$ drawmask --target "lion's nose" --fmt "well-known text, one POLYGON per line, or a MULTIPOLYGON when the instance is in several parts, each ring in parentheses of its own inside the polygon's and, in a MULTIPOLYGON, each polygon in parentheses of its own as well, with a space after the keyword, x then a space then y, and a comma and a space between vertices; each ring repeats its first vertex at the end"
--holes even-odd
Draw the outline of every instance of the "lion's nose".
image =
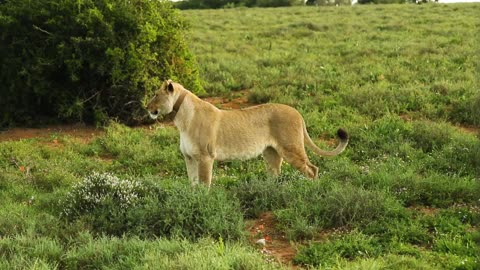
POLYGON ((149 111, 149 114, 152 119, 157 119, 159 111, 158 113, 158 108, 157 110, 151 111, 149 111))
POLYGON ((154 115, 158 114, 158 109, 151 108, 147 108, 148 113, 154 115))

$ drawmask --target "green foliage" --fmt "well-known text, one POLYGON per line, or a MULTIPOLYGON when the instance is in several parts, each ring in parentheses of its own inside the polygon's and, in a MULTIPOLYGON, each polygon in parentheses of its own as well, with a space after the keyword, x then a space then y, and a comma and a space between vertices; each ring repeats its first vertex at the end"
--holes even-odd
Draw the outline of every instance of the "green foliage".
POLYGON ((143 102, 161 82, 165 78, 170 77, 178 80, 195 92, 201 92, 196 64, 183 39, 183 33, 187 26, 179 13, 174 10, 169 2, 137 0, 128 2, 109 0, 94 1, 90 0, 75 1, 71 0, 62 1, 44 0, 38 1, 17 0, 0 3, 0 25, 2 32, 0 39, 0 65, 3 71, 0 75, 2 116, 0 124, 25 123, 32 124, 47 119, 51 122, 55 119, 74 121, 103 122, 108 117, 114 117, 124 122, 131 123, 142 121, 145 116, 143 102))
POLYGON ((366 190, 362 188, 353 186, 348 184, 342 185, 324 181, 306 182, 304 181, 300 182, 291 189, 291 194, 286 200, 286 207, 275 212, 278 220, 289 238, 294 239, 310 238, 317 232, 322 229, 346 226, 356 227, 383 216, 392 217, 402 214, 401 208, 396 201, 383 192, 366 190))
MULTIPOLYGON (((480 142, 478 136, 478 93, 476 86, 475 26, 479 5, 408 5, 258 9, 239 9, 182 11, 181 15, 190 19, 193 27, 189 37, 192 50, 201 61, 201 73, 209 93, 235 99, 238 89, 247 89, 252 102, 282 102, 296 107, 304 117, 310 135, 321 148, 335 148, 335 130, 343 126, 352 138, 345 152, 334 158, 319 157, 308 151, 311 162, 319 167, 319 180, 308 180, 286 163, 279 178, 268 177, 263 160, 217 162, 214 172, 214 184, 209 191, 204 186, 193 187, 186 180, 185 164, 178 148, 178 131, 165 124, 133 129, 113 122, 93 140, 53 134, 31 139, 0 142, 0 269, 102 268, 115 269, 145 268, 176 269, 275 269, 280 267, 247 246, 244 218, 255 218, 267 210, 274 213, 272 237, 286 236, 299 251, 297 262, 332 269, 479 269, 480 219, 480 142), (90 178, 93 171, 104 177, 106 171, 120 184, 106 181, 86 186, 82 179, 90 178), (89 194, 80 185, 95 193, 99 203, 82 196, 89 194), (66 208, 73 209, 69 218, 61 214, 66 208), (135 204, 125 201, 131 195, 135 204)), ((108 57, 120 57, 115 50, 108 57)), ((48 32, 52 29, 37 25, 48 32)))
POLYGON ((434 174, 425 178, 416 177, 411 179, 405 179, 401 182, 395 183, 392 186, 393 191, 395 196, 401 200, 406 206, 415 205, 421 205, 442 207, 446 207, 455 203, 467 202, 471 203, 477 201, 479 198, 478 192, 480 189, 480 184, 478 180, 470 178, 450 177, 434 174))
POLYGON ((421 220, 408 219, 406 218, 398 219, 378 218, 380 219, 374 220, 362 227, 364 234, 371 235, 378 237, 380 243, 386 247, 390 247, 390 252, 399 254, 408 253, 414 253, 409 255, 415 255, 414 251, 399 250, 399 245, 413 245, 426 247, 432 244, 432 241, 434 237, 431 233, 430 228, 427 224, 423 224, 421 220))
POLYGON ((8 237, 0 239, 0 266, 4 269, 50 269, 57 268, 63 254, 63 246, 57 240, 43 237, 33 238, 26 236, 20 236, 20 235, 13 238, 8 237))
POLYGON ((355 231, 348 234, 339 236, 322 243, 314 243, 300 249, 294 260, 296 263, 308 266, 317 266, 328 267, 335 263, 339 257, 350 260, 358 258, 369 258, 378 256, 382 251, 382 247, 377 242, 379 241, 374 238, 355 231))
POLYGON ((83 149, 87 155, 96 156, 108 160, 113 158, 112 168, 118 171, 128 174, 138 175, 158 173, 160 171, 167 175, 173 173, 183 173, 185 169, 183 158, 178 150, 178 132, 170 129, 161 128, 152 133, 148 136, 141 130, 136 130, 114 122, 112 122, 106 129, 106 135, 96 139, 93 144, 83 149))
POLYGON ((278 178, 272 178, 271 176, 259 175, 244 177, 233 186, 228 188, 232 195, 238 198, 244 212, 244 216, 248 218, 253 218, 258 217, 261 213, 278 209, 283 209, 287 204, 287 202, 291 197, 295 187, 294 181, 306 181, 304 176, 297 172, 284 172, 284 174, 278 178))
POLYGON ((192 188, 189 183, 165 180, 158 184, 148 181, 134 181, 121 179, 110 174, 102 174, 94 173, 75 186, 62 200, 60 204, 63 205, 62 215, 71 222, 80 221, 97 233, 120 236, 126 234, 147 237, 180 237, 190 239, 196 239, 208 236, 219 237, 226 239, 240 239, 243 234, 243 218, 240 211, 238 201, 231 200, 223 189, 215 189, 209 190, 202 186, 192 188))
POLYGON ((193 187, 187 182, 176 182, 165 181, 158 187, 154 188, 154 192, 146 198, 145 203, 136 210, 129 213, 133 222, 138 222, 136 226, 140 234, 148 236, 154 235, 159 236, 175 236, 184 237, 190 239, 197 239, 202 237, 209 236, 216 238, 220 237, 227 240, 242 238, 244 225, 243 218, 238 200, 231 198, 225 190, 221 188, 213 188, 209 190, 204 186, 193 187))
POLYGON ((244 82, 252 90, 251 102, 282 102, 304 109, 302 113, 322 113, 331 109, 336 111, 346 107, 357 116, 374 120, 390 114, 396 114, 408 119, 446 120, 453 123, 473 125, 478 121, 478 96, 476 48, 477 39, 475 29, 478 5, 465 4, 460 8, 448 5, 425 5, 421 7, 410 5, 388 5, 344 7, 299 7, 268 9, 235 9, 192 11, 183 11, 190 19, 194 28, 189 39, 192 43, 192 49, 201 65, 200 69, 207 90, 213 94, 231 91, 244 82), (457 8, 462 12, 462 20, 452 17, 447 20, 438 20, 444 13, 455 12, 457 8), (404 20, 405 16, 416 19, 404 20))
POLYGON ((136 238, 94 237, 88 233, 81 233, 75 240, 64 245, 57 240, 41 237, 31 237, 23 236, 0 238, 0 268, 5 269, 53 269, 62 267, 68 269, 129 269, 139 267, 146 269, 237 269, 279 269, 278 265, 273 263, 265 263, 261 255, 253 249, 234 243, 225 243, 210 238, 202 239, 195 243, 184 240, 174 240, 156 239, 155 241, 143 240, 136 238))
POLYGON ((73 186, 72 190, 68 193, 62 202, 64 209, 62 215, 69 219, 73 219, 79 216, 87 214, 94 214, 96 209, 101 208, 114 208, 116 212, 125 213, 128 208, 132 208, 145 194, 145 188, 138 182, 126 179, 120 179, 112 174, 106 173, 94 173, 87 176, 80 182, 73 186))

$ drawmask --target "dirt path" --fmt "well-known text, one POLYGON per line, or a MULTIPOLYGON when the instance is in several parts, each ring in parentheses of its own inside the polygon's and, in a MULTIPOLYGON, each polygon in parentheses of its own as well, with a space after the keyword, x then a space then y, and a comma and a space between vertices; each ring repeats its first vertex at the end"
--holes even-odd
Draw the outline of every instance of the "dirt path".
MULTIPOLYGON (((103 129, 85 125, 86 124, 75 124, 71 125, 55 125, 38 128, 14 128, 3 131, 0 131, 0 141, 7 141, 37 138, 47 139, 51 138, 53 140, 57 137, 65 136, 67 135, 81 140, 87 143, 91 141, 94 138, 104 133, 103 129)), ((252 105, 247 102, 248 91, 246 90, 235 92, 235 98, 219 97, 209 97, 202 99, 209 102, 222 109, 240 109, 252 105)), ((148 126, 142 126, 138 127, 148 129, 148 126)), ((170 123, 163 123, 166 125, 170 125, 170 123)))
POLYGON ((250 243, 256 246, 260 252, 266 256, 267 260, 272 259, 283 264, 290 269, 302 269, 298 266, 294 265, 292 261, 296 253, 296 250, 292 242, 286 239, 285 235, 280 231, 276 227, 277 222, 273 213, 271 212, 265 212, 258 218, 249 222, 248 230, 250 234, 249 239, 250 243), (261 241, 265 240, 265 244, 256 242, 261 241))
POLYGON ((67 135, 74 137, 81 140, 85 142, 89 142, 94 138, 104 133, 102 129, 89 126, 82 124, 76 124, 72 125, 57 125, 49 126, 41 128, 14 128, 4 131, 0 131, 0 141, 7 141, 38 138, 49 139, 51 138, 53 140, 59 137, 67 135))

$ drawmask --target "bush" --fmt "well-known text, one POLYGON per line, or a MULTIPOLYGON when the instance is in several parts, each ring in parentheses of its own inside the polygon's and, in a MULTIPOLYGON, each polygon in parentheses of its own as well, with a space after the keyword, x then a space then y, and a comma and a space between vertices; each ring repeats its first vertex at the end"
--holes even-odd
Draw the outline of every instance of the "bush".
POLYGON ((16 123, 35 123, 42 119, 96 122, 104 121, 106 117, 115 117, 128 123, 140 122, 145 114, 143 106, 146 97, 168 77, 179 80, 188 88, 196 92, 202 91, 195 62, 184 41, 182 33, 187 27, 183 20, 168 1, 154 1, 142 0, 126 1, 104 0, 67 0, 63 1, 47 0, 32 1, 24 0, 0 2, 0 27, 2 31, 0 38, 0 65, 2 69, 0 76, 1 113, 0 126, 16 123))
POLYGON ((131 180, 121 179, 109 173, 94 173, 84 178, 82 182, 77 183, 73 188, 66 196, 64 200, 64 205, 63 216, 69 219, 73 219, 78 216, 95 212, 98 208, 114 208, 115 211, 126 212, 129 208, 134 206, 145 193, 144 187, 138 182, 131 180))
POLYGON ((224 189, 214 187, 209 189, 202 185, 192 187, 189 182, 169 181, 164 181, 159 185, 155 185, 151 188, 152 192, 144 201, 142 205, 128 213, 129 220, 134 224, 133 232, 138 235, 151 236, 183 237, 189 239, 196 239, 204 237, 222 238, 226 240, 243 238, 244 223, 238 200, 230 196, 224 189))
POLYGON ((305 177, 296 171, 292 172, 284 170, 280 176, 276 178, 264 175, 260 176, 249 177, 240 181, 230 188, 231 195, 238 198, 243 211, 246 218, 255 218, 264 212, 271 211, 284 208, 286 205, 294 186, 293 181, 305 181, 305 177))
POLYGON ((159 183, 147 180, 139 181, 121 179, 110 174, 102 174, 94 173, 75 186, 61 201, 65 204, 62 215, 69 222, 78 221, 82 222, 95 233, 117 236, 128 235, 138 235, 144 237, 181 237, 191 239, 197 239, 202 237, 211 236, 215 238, 232 239, 242 238, 244 225, 238 200, 230 198, 224 190, 219 188, 209 189, 203 186, 192 187, 190 183, 179 181, 163 181, 159 183))

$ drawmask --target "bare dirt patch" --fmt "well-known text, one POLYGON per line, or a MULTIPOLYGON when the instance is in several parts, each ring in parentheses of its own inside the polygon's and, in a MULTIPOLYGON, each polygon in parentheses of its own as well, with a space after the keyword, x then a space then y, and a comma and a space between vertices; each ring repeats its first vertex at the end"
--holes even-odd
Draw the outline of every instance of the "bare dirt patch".
POLYGON ((297 251, 293 244, 288 240, 286 239, 285 235, 276 228, 277 222, 272 212, 265 212, 259 216, 256 220, 252 220, 248 228, 250 234, 249 241, 259 249, 261 253, 268 257, 272 257, 279 262, 291 269, 301 269, 299 266, 293 265, 292 261, 297 251), (261 239, 265 239, 265 245, 256 243, 261 239))
POLYGON ((104 133, 104 130, 94 127, 81 124, 75 124, 73 125, 61 125, 49 126, 41 128, 15 128, 4 131, 0 131, 0 141, 9 141, 25 139, 31 139, 35 138, 39 139, 51 139, 51 144, 55 145, 59 142, 55 140, 59 137, 66 136, 70 136, 78 139, 85 142, 89 142, 94 138, 104 133))
POLYGON ((247 90, 243 90, 241 91, 233 92, 231 96, 232 97, 207 97, 202 99, 216 106, 221 109, 241 109, 250 106, 254 105, 248 102, 248 95, 249 91, 247 90))

